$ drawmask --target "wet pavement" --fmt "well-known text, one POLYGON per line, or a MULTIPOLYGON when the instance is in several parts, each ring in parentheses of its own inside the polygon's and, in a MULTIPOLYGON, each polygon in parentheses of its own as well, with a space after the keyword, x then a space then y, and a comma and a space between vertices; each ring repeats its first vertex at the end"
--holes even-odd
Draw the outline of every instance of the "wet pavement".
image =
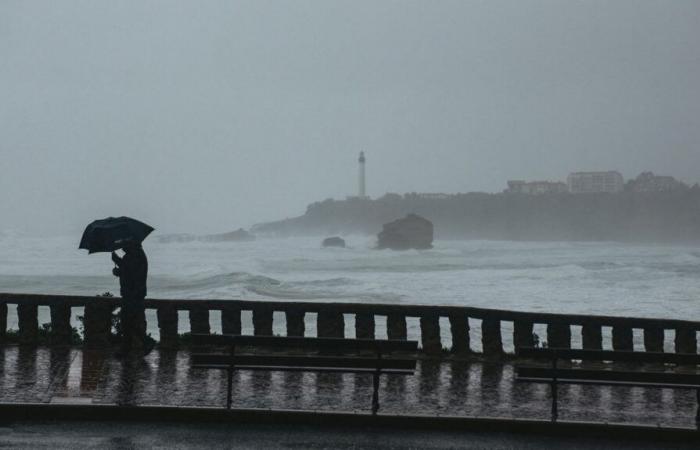
POLYGON ((617 440, 581 437, 568 438, 507 433, 495 433, 420 431, 404 430, 400 431, 375 428, 330 427, 275 425, 198 424, 194 425, 151 422, 146 424, 110 422, 57 422, 45 423, 38 422, 29 424, 16 424, 6 427, 0 427, 0 447, 18 449, 91 449, 110 450, 163 448, 168 449, 190 448, 213 449, 235 448, 240 449, 384 449, 390 450, 407 449, 482 449, 486 450, 529 449, 603 450, 610 449, 694 449, 696 444, 675 442, 664 444, 636 440, 628 442, 617 440))
MULTIPOLYGON (((225 406, 226 377, 223 371, 190 369, 188 350, 169 352, 155 350, 141 361, 120 360, 109 352, 64 348, 0 346, 0 402, 21 402, 188 406, 225 406)), ((457 416, 549 419, 550 393, 547 385, 514 382, 514 365, 509 363, 474 361, 436 361, 420 360, 416 376, 383 376, 380 385, 380 412, 396 414, 428 414, 457 416)), ((369 412, 373 380, 370 375, 240 371, 234 377, 234 407, 369 412)), ((560 420, 631 423, 693 428, 696 407, 695 392, 688 390, 654 389, 563 385, 559 389, 560 420)))

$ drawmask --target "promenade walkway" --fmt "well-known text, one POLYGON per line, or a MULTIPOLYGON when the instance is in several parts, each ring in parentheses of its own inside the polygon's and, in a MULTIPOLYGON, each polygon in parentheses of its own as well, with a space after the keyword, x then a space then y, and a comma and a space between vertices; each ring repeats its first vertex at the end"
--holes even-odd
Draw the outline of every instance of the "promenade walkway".
MULTIPOLYGON (((0 403, 12 403, 192 406, 224 407, 225 379, 223 372, 191 370, 188 350, 167 352, 155 350, 142 361, 123 361, 101 351, 74 348, 22 347, 0 346, 0 403)), ((549 386, 515 383, 513 365, 500 362, 433 361, 419 361, 418 374, 414 377, 383 377, 380 389, 381 413, 534 419, 549 419, 549 386)), ((368 412, 371 397, 372 381, 370 376, 347 374, 240 372, 234 378, 234 408, 257 408, 368 412)), ((588 386, 561 386, 560 391, 560 420, 630 423, 693 428, 695 413, 695 393, 690 391, 588 386)))
POLYGON ((0 447, 16 449, 71 449, 121 450, 128 449, 263 449, 340 449, 425 450, 452 449, 507 450, 517 449, 578 450, 588 450, 697 449, 697 442, 658 442, 639 440, 610 439, 582 436, 572 438, 514 433, 499 433, 402 430, 368 427, 322 427, 306 425, 268 424, 236 424, 198 423, 194 424, 153 422, 144 423, 124 422, 68 422, 53 421, 14 424, 8 427, 0 427, 0 447))

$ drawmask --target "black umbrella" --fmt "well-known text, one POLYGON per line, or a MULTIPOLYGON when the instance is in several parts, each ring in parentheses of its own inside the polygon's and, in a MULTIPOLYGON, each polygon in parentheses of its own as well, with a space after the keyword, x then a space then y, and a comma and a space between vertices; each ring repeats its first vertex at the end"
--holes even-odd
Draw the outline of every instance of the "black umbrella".
POLYGON ((91 253, 100 252, 110 252, 123 247, 130 242, 136 242, 140 243, 155 229, 150 226, 137 220, 127 217, 111 217, 104 219, 95 221, 88 225, 84 232, 80 243, 79 248, 86 249, 91 253))

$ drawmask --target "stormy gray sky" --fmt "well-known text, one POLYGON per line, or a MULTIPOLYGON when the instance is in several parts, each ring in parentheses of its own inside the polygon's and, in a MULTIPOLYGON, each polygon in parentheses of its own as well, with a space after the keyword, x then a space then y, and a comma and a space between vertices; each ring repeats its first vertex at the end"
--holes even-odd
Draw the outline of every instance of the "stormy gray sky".
POLYGON ((0 9, 0 230, 19 229, 34 233, 79 233, 92 218, 126 214, 143 219, 163 232, 218 232, 303 213, 308 203, 330 197, 341 198, 356 191, 356 161, 359 150, 367 152, 368 193, 501 191, 507 179, 564 179, 569 171, 619 169, 627 179, 644 170, 673 175, 689 183, 700 181, 700 1, 680 0, 344 1, 45 1, 1 0, 0 9))

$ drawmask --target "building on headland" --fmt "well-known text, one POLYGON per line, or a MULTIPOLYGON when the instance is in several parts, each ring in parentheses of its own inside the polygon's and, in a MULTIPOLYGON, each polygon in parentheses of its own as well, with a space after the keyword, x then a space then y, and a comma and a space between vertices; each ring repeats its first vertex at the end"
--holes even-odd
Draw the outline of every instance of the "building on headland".
POLYGON ((659 176, 650 171, 648 172, 643 172, 634 179, 628 181, 626 188, 634 192, 655 192, 672 191, 687 188, 687 186, 673 177, 671 176, 659 176))
POLYGON ((440 193, 420 193, 418 194, 417 194, 419 198, 423 199, 434 200, 444 200, 450 198, 450 194, 440 193))
POLYGON ((624 180, 622 175, 617 171, 608 171, 606 172, 575 172, 568 175, 567 181, 569 192, 574 194, 593 193, 616 193, 621 192, 624 188, 624 180))
POLYGON ((566 184, 562 182, 540 181, 531 181, 529 182, 521 180, 510 180, 507 182, 508 186, 505 193, 520 194, 536 195, 560 193, 564 193, 568 192, 568 188, 566 184))

